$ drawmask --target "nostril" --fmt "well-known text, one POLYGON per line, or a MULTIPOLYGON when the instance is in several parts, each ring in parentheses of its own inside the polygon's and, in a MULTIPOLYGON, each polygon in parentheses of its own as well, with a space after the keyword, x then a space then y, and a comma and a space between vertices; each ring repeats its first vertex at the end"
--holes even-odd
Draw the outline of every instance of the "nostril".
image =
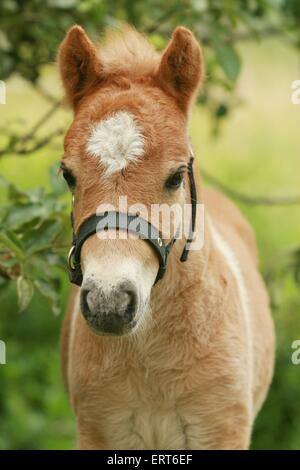
POLYGON ((120 301, 120 312, 122 312, 125 323, 130 323, 132 320, 135 314, 137 301, 137 296, 135 290, 126 288, 122 293, 120 301))
POLYGON ((81 308, 82 312, 85 317, 92 315, 92 309, 90 308, 89 301, 90 300, 89 298, 91 294, 91 291, 87 289, 82 289, 81 292, 80 296, 81 308))

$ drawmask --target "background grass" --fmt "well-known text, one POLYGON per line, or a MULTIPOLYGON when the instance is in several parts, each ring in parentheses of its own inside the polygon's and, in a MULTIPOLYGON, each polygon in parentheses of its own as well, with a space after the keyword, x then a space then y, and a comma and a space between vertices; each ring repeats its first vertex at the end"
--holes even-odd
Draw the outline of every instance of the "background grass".
MULTIPOLYGON (((199 109, 195 111, 191 125, 191 133, 196 153, 203 167, 234 189, 250 195, 291 195, 300 193, 300 107, 291 104, 291 82, 300 77, 299 60, 291 49, 275 41, 265 41, 263 45, 251 43, 240 48, 244 67, 239 82, 238 91, 243 103, 224 124, 218 139, 212 138, 212 123, 207 113, 199 109)), ((0 337, 7 344, 7 364, 0 367, 0 449, 55 449, 72 448, 75 444, 75 425, 62 383, 59 362, 59 334, 62 318, 54 316, 37 295, 23 314, 17 312, 15 288, 12 284, 9 290, 0 291, 1 318, 0 337)), ((291 343, 300 337, 300 294, 291 278, 287 278, 278 292, 278 306, 274 311, 277 334, 277 358, 275 378, 266 403, 255 425, 252 448, 260 449, 300 449, 300 422, 299 397, 300 367, 291 364, 291 343)), ((284 251, 299 244, 300 228, 299 207, 254 207, 238 204, 256 230, 263 270, 272 265, 284 251)), ((28 157, 8 156, 0 160, 0 173, 23 189, 41 185, 48 188, 48 171, 50 166, 57 164, 62 153, 62 139, 58 139, 55 143, 28 157)), ((7 105, 0 108, 0 127, 15 126, 21 130, 28 129, 49 105, 35 91, 19 78, 14 77, 7 84, 7 105)), ((53 66, 44 69, 43 85, 59 97, 60 89, 53 66)), ((67 126, 71 119, 69 111, 60 111, 48 124, 47 133, 61 124, 67 126)), ((62 305, 66 302, 69 285, 66 274, 62 279, 63 286, 62 305)), ((4 136, 0 135, 0 146, 6 142, 4 136)), ((5 197, 1 193, 0 202, 5 197)))

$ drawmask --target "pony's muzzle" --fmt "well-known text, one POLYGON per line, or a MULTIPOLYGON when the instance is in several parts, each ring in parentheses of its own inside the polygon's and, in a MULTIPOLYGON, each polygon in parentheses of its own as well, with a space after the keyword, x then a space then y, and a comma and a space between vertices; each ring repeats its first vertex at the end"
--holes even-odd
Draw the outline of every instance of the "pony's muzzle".
POLYGON ((90 328, 97 334, 102 335, 122 335, 131 331, 136 324, 135 317, 138 303, 137 298, 137 292, 134 285, 131 282, 127 281, 119 284, 111 286, 105 289, 103 286, 99 285, 94 282, 90 282, 82 286, 81 291, 81 311, 90 328))

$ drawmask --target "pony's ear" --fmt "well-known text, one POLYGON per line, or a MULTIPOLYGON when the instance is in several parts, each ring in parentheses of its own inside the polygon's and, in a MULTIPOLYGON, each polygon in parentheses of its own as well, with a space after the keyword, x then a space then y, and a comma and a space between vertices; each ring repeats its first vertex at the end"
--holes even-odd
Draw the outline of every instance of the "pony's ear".
POLYGON ((61 76, 67 98, 71 105, 75 108, 78 102, 91 86, 102 80, 102 68, 100 60, 97 56, 97 51, 95 46, 90 40, 82 27, 76 25, 69 30, 59 48, 58 55, 58 63, 61 76))
POLYGON ((174 96, 180 107, 187 112, 192 99, 196 93, 204 75, 204 68, 203 59, 200 47, 196 39, 190 30, 183 27, 177 27, 173 34, 171 39, 161 58, 157 74, 158 80, 161 86, 174 96))

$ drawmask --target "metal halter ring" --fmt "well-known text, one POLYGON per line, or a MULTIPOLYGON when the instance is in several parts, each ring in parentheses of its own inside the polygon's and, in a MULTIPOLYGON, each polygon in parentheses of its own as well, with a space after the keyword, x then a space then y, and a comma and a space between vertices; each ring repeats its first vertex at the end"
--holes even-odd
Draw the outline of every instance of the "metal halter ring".
POLYGON ((73 255, 75 250, 75 245, 72 245, 72 246, 68 254, 67 260, 67 264, 70 271, 74 271, 75 269, 75 267, 73 263, 72 262, 73 255))

